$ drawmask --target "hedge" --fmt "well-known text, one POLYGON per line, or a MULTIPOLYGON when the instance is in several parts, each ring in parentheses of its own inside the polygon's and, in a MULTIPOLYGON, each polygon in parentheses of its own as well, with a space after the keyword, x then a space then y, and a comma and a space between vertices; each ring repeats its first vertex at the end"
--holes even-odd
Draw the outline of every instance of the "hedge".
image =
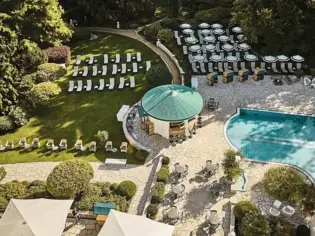
POLYGON ((129 199, 131 199, 135 194, 137 190, 137 187, 135 183, 131 181, 124 181, 120 183, 117 188, 117 192, 119 195, 127 197, 129 199))
POLYGON ((8 200, 3 197, 0 196, 0 209, 2 209, 6 208, 8 204, 8 200))
POLYGON ((162 182, 166 184, 168 181, 168 180, 170 173, 168 166, 162 166, 158 172, 157 173, 157 182, 162 182))
POLYGON ((21 183, 16 181, 11 181, 13 182, 9 182, 4 185, 4 188, 6 199, 9 200, 12 198, 16 198, 19 199, 24 197, 27 191, 26 186, 21 183))
POLYGON ((246 201, 240 201, 235 205, 234 210, 235 217, 240 221, 241 221, 244 216, 248 213, 253 213, 251 212, 258 213, 258 209, 257 208, 252 202, 246 201))
POLYGON ((147 217, 153 219, 158 213, 158 205, 154 204, 150 204, 147 208, 147 217))
POLYGON ((49 81, 53 82, 58 79, 62 77, 67 74, 67 69, 55 63, 46 63, 39 66, 38 65, 38 69, 36 77, 37 82, 45 82, 49 81))
POLYGON ((162 161, 162 165, 168 165, 170 162, 170 158, 166 156, 163 156, 162 161))
POLYGON ((152 189, 152 194, 151 203, 154 204, 158 204, 162 202, 164 197, 165 191, 165 184, 162 182, 156 182, 152 189))
POLYGON ((71 59, 71 51, 70 47, 66 46, 57 46, 55 47, 51 47, 46 49, 45 51, 48 57, 48 62, 50 62, 60 64, 64 63, 67 65, 70 63, 71 59))

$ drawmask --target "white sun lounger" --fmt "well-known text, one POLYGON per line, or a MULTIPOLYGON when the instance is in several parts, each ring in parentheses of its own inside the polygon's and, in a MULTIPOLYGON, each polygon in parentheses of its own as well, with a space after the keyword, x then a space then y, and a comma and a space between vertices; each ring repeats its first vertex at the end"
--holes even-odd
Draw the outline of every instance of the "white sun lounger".
POLYGON ((107 73, 107 67, 108 66, 104 65, 102 67, 102 76, 105 76, 107 73))
POLYGON ((88 72, 88 66, 84 66, 84 67, 83 71, 84 69, 82 76, 87 76, 88 72))
POLYGON ((127 70, 127 66, 124 62, 122 65, 122 69, 121 72, 122 74, 126 74, 127 70))
POLYGON ((146 61, 146 71, 150 71, 149 70, 151 67, 151 61, 146 61))
POLYGON ((240 65, 242 70, 245 69, 245 62, 241 62, 240 65))
POLYGON ((233 70, 234 72, 238 72, 238 69, 237 62, 233 62, 233 70))
POLYGON ((108 62, 108 54, 104 54, 104 64, 107 64, 108 62))
POLYGON ((255 62, 251 62, 251 69, 253 73, 255 70, 255 62))
POLYGON ((186 55, 188 54, 187 47, 185 44, 183 47, 183 54, 186 55))
POLYGON ((98 90, 104 90, 104 79, 100 79, 99 82, 100 86, 99 84, 98 90))
POLYGON ((141 62, 141 53, 139 52, 136 53, 137 61, 137 62, 141 62))
POLYGON ((278 73, 278 71, 276 67, 276 63, 272 63, 272 68, 273 72, 278 73))
POLYGON ((120 54, 116 54, 115 57, 115 63, 120 63, 120 54))
POLYGON ((77 90, 75 91, 80 92, 81 92, 83 87, 83 85, 82 80, 79 80, 78 83, 77 90))
POLYGON ((73 92, 74 88, 74 81, 70 80, 72 81, 69 81, 69 85, 68 92, 73 92))
POLYGON ((288 72, 285 67, 285 65, 286 64, 282 63, 281 62, 280 67, 283 73, 288 73, 288 72))
POLYGON ((115 82, 114 78, 110 78, 109 90, 113 90, 115 83, 115 82))
POLYGON ((229 70, 228 63, 226 61, 224 64, 223 62, 224 71, 228 71, 229 70))
POLYGON ((177 38, 179 37, 178 32, 179 31, 174 31, 174 35, 176 39, 177 38))
POLYGON ((87 80, 86 92, 87 91, 91 91, 92 87, 92 80, 87 80))
POLYGON ((194 63, 193 57, 191 53, 188 54, 188 59, 190 63, 194 63))
POLYGON ((288 69, 290 73, 294 73, 293 66, 292 68, 292 63, 288 63, 288 69))
POLYGON ((130 87, 133 88, 135 87, 135 78, 136 77, 132 76, 130 78, 130 87))
POLYGON ((89 66, 90 65, 94 63, 94 56, 92 55, 91 54, 88 62, 89 66))
POLYGON ((81 55, 77 55, 76 62, 75 64, 78 65, 82 64, 81 63, 81 55))
POLYGON ((208 70, 210 73, 213 72, 213 63, 211 62, 209 63, 208 64, 208 70))
POLYGON ((176 38, 177 42, 177 46, 178 44, 179 46, 182 45, 181 41, 181 37, 177 37, 179 38, 176 38))
POLYGON ((200 64, 200 68, 202 73, 206 73, 205 65, 202 61, 200 64))
POLYGON ((194 73, 199 73, 199 70, 197 68, 195 63, 193 63, 195 62, 191 63, 192 67, 194 73))
POLYGON ((95 64, 93 67, 93 71, 92 76, 96 76, 98 74, 97 67, 95 64))
POLYGON ((219 72, 223 72, 222 62, 218 62, 218 70, 219 72))
POLYGON ((131 62, 131 53, 127 53, 127 58, 126 62, 131 62))
POLYGON ((78 66, 74 66, 74 68, 72 76, 74 77, 78 75, 78 66))
POLYGON ((118 89, 119 88, 120 89, 124 88, 124 81, 125 83, 124 77, 120 77, 120 81, 118 89))
POLYGON ((113 65, 112 75, 116 75, 117 73, 117 66, 118 65, 114 64, 113 65))
POLYGON ((132 63, 133 68, 133 72, 136 73, 138 72, 138 66, 136 62, 132 63))

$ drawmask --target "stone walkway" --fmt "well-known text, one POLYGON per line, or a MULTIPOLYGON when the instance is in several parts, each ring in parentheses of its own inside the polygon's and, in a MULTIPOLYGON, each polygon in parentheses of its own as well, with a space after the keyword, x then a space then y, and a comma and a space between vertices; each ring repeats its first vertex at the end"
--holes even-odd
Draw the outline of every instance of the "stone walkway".
POLYGON ((90 27, 91 30, 95 32, 101 32, 112 33, 121 35, 132 38, 139 41, 143 43, 153 50, 155 52, 161 57, 168 67, 173 77, 174 83, 179 84, 181 84, 181 80, 179 71, 174 63, 169 56, 165 53, 153 43, 145 39, 145 38, 138 34, 138 30, 134 30, 130 29, 126 30, 109 28, 94 27, 90 27))

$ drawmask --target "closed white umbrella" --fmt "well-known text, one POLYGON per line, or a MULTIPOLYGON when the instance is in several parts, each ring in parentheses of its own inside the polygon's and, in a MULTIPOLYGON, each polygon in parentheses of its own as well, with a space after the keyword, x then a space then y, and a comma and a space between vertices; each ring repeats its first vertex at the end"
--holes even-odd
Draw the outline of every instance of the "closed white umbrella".
POLYGON ((233 32, 238 33, 242 33, 242 31, 241 27, 233 27, 232 30, 233 32))
POLYGON ((211 36, 206 36, 205 38, 204 36, 204 41, 209 42, 215 42, 216 41, 215 37, 211 36))
POLYGON ((250 48, 250 46, 248 44, 244 43, 240 44, 239 43, 238 47, 243 50, 249 50, 250 48))
POLYGON ((234 46, 230 44, 224 44, 222 47, 223 50, 228 51, 232 51, 234 48, 234 46))
POLYGON ((289 61, 289 57, 288 57, 284 55, 279 55, 278 57, 277 55, 277 60, 283 62, 289 61))
POLYGON ((207 23, 200 23, 199 26, 201 28, 208 28, 211 26, 207 23))
POLYGON ((227 56, 225 59, 225 61, 230 62, 236 62, 238 60, 236 56, 227 56))
POLYGON ((273 56, 264 56, 263 59, 265 62, 272 63, 277 61, 277 58, 273 56))
POLYGON ((230 40, 230 38, 229 37, 225 35, 222 35, 218 37, 218 40, 224 42, 226 42, 230 40))
POLYGON ((215 51, 216 47, 214 46, 216 45, 210 44, 206 45, 203 45, 203 48, 208 51, 215 51))
POLYGON ((292 60, 296 62, 303 62, 304 60, 304 58, 299 55, 295 55, 291 57, 291 61, 292 60))
POLYGON ((188 44, 189 43, 193 44, 199 41, 194 37, 187 37, 189 38, 185 38, 185 40, 188 44))
POLYGON ((187 34, 191 34, 194 33, 194 30, 190 29, 185 29, 184 28, 183 33, 187 34))
POLYGON ((214 34, 221 35, 225 33, 226 32, 222 29, 218 28, 219 29, 215 29, 214 32, 213 30, 214 34))
POLYGON ((219 55, 211 55, 210 58, 210 60, 216 62, 223 61, 223 57, 219 55))
POLYGON ((244 56, 244 59, 248 61, 257 61, 258 59, 258 57, 256 55, 252 54, 248 54, 244 56))
POLYGON ((214 24, 213 25, 212 23, 211 28, 215 29, 219 29, 223 28, 223 25, 216 23, 214 24))
POLYGON ((189 50, 192 52, 196 52, 200 50, 201 49, 200 45, 193 45, 189 47, 189 50))
POLYGON ((203 29, 202 31, 201 29, 201 34, 207 35, 211 33, 211 30, 207 29, 203 29))
POLYGON ((201 55, 197 55, 193 57, 193 60, 198 61, 204 61, 205 57, 201 55))
POLYGON ((191 28, 192 26, 190 24, 184 23, 180 25, 180 28, 185 29, 191 28))

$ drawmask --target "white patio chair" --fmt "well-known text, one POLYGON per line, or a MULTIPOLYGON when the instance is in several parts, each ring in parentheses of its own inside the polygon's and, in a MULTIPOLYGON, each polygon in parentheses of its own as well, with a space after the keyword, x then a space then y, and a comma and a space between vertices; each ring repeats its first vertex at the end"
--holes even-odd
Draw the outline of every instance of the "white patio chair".
POLYGON ((121 72, 122 74, 126 74, 127 70, 127 67, 125 63, 122 64, 122 68, 121 72))
POLYGON ((187 47, 185 44, 183 47, 183 54, 186 55, 188 54, 187 47))
POLYGON ((82 64, 81 63, 81 55, 77 55, 76 62, 75 64, 78 65, 82 64))
POLYGON ((87 76, 88 74, 88 66, 84 66, 83 71, 82 77, 83 76, 87 76))
POLYGON ((295 209, 292 207, 288 205, 284 207, 281 209, 281 212, 286 216, 291 216, 295 213, 295 209))
POLYGON ((82 80, 79 80, 78 83, 77 90, 75 91, 80 92, 81 92, 83 87, 83 85, 82 80))
POLYGON ((115 82, 114 78, 110 78, 109 90, 113 90, 114 88, 115 82))
POLYGON ((208 64, 208 70, 210 73, 213 72, 213 63, 211 62, 209 63, 208 64))
POLYGON ((306 76, 305 76, 303 80, 305 86, 310 86, 312 82, 311 78, 306 76))
POLYGON ((74 81, 70 80, 72 81, 69 81, 69 85, 68 92, 73 92, 74 88, 74 81))
POLYGON ((98 90, 101 90, 99 91, 104 90, 104 79, 100 79, 99 82, 100 86, 99 84, 98 90))
POLYGON ((108 64, 108 54, 104 54, 104 64, 108 64))
POLYGON ((117 73, 117 69, 118 69, 116 64, 113 64, 113 66, 112 75, 116 75, 117 73))
POLYGON ((202 61, 200 64, 200 68, 202 73, 206 73, 205 66, 205 65, 202 61))
POLYGON ((283 203, 277 200, 276 199, 272 206, 269 210, 269 212, 271 215, 276 217, 280 215, 280 208, 282 204, 283 203))
POLYGON ((105 76, 107 73, 107 65, 103 65, 102 68, 102 76, 105 76))
POLYGON ((87 91, 91 91, 92 87, 92 80, 87 80, 86 92, 87 91))
POLYGON ((124 88, 124 85, 125 81, 124 77, 120 77, 120 82, 118 88, 120 89, 124 88))
POLYGON ((218 62, 218 70, 219 72, 223 72, 222 62, 218 62))
POLYGON ((292 63, 288 63, 288 69, 290 73, 294 73, 293 66, 292 68, 292 63))
POLYGON ((94 56, 92 55, 91 54, 88 62, 89 65, 92 65, 94 62, 94 56))
POLYGON ((272 67, 273 72, 278 73, 278 71, 276 67, 276 63, 272 63, 271 67, 272 67))
POLYGON ((188 54, 188 59, 190 63, 194 63, 193 57, 191 53, 188 54))
POLYGON ((115 57, 115 62, 116 64, 120 63, 120 54, 116 54, 115 57))
POLYGON ((280 67, 283 73, 288 73, 288 72, 285 67, 285 65, 286 64, 282 63, 281 62, 280 67))
POLYGON ((137 73, 138 71, 138 66, 136 62, 134 62, 132 63, 133 69, 133 73, 137 73))
POLYGON ((150 71, 149 70, 151 67, 151 61, 146 61, 146 71, 150 71))
POLYGON ((130 87, 133 88, 135 87, 135 78, 136 77, 132 76, 130 78, 130 87))
POLYGON ((92 76, 96 76, 98 73, 97 66, 95 65, 94 64, 93 69, 92 76))
POLYGON ((75 77, 78 75, 78 66, 74 66, 73 72, 72 76, 75 77))
POLYGON ((131 62, 131 53, 127 53, 127 57, 126 62, 131 62))
POLYGON ((136 53, 137 61, 137 62, 141 62, 142 58, 141 60, 141 54, 142 53, 138 52, 136 53))

